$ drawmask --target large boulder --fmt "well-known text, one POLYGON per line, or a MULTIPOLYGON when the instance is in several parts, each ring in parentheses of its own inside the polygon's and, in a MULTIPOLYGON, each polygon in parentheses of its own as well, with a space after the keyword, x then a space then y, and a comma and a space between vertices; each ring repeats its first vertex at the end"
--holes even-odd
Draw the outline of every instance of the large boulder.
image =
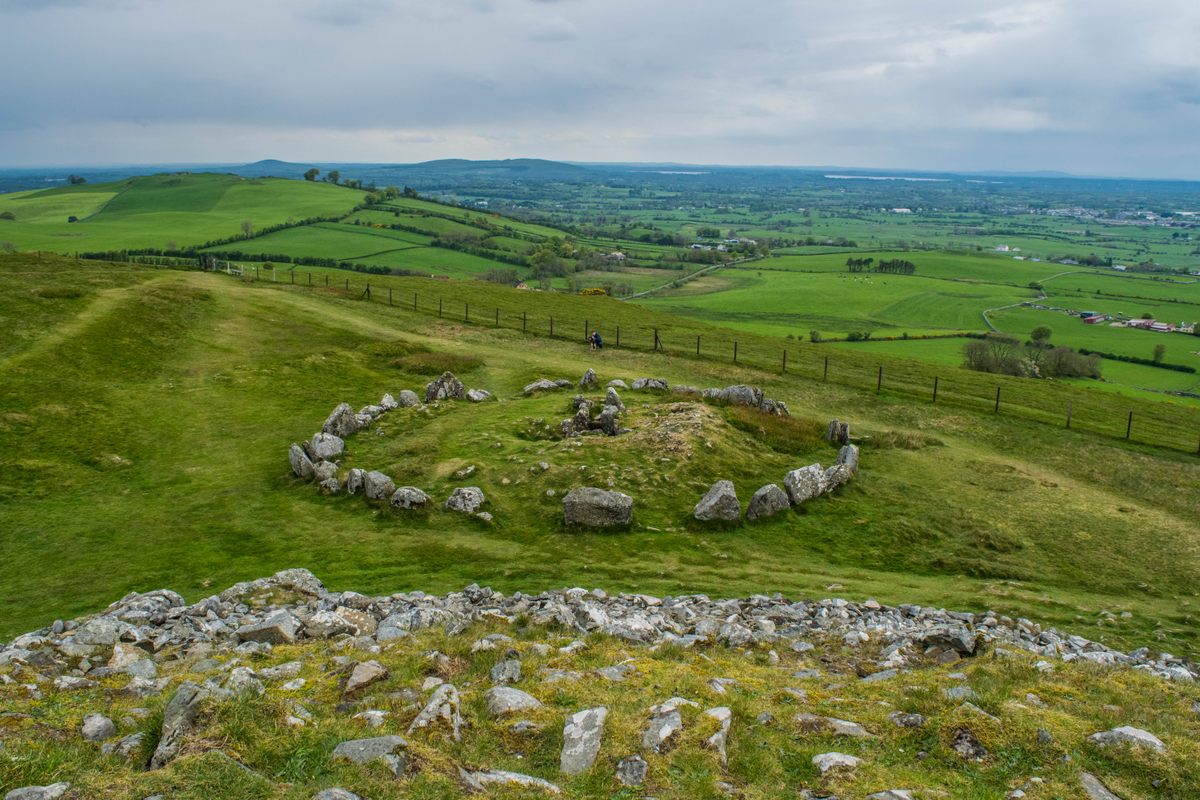
POLYGON ((314 470, 312 462, 302 447, 298 444, 292 443, 289 449, 289 461, 292 472, 295 476, 311 481, 314 477, 314 470))
POLYGON ((315 481, 323 485, 328 481, 333 481, 337 483, 336 479, 338 470, 337 464, 327 461, 318 461, 313 467, 315 481))
POLYGON ((693 514, 696 519, 702 521, 737 521, 740 517, 740 505, 733 483, 727 480, 719 480, 711 486, 702 499, 696 504, 693 514))
POLYGON ((481 389, 469 389, 466 394, 466 398, 471 402, 475 403, 489 401, 492 397, 491 392, 481 389))
POLYGON ((764 397, 759 408, 766 414, 778 416, 790 416, 790 412, 788 406, 782 401, 764 397))
POLYGON ((287 609, 279 609, 266 616, 261 622, 244 625, 235 630, 237 639, 242 642, 262 642, 272 644, 293 644, 296 640, 297 620, 287 609))
POLYGON ((656 378, 640 378, 633 381, 632 389, 636 391, 646 390, 647 391, 669 391, 669 385, 667 381, 656 378))
POLYGON ((391 495, 390 504, 392 508, 408 510, 411 509, 420 509, 426 506, 430 499, 430 497, 418 487, 400 487, 391 495))
POLYGON ((363 488, 365 496, 371 500, 389 500, 396 490, 396 486, 390 477, 379 471, 369 471, 363 477, 363 488))
POLYGON ((397 401, 400 407, 405 408, 414 407, 420 404, 420 399, 418 395, 411 390, 405 389, 400 392, 397 401))
POLYGON ((529 395, 541 391, 555 391, 563 388, 558 382, 543 378, 539 379, 527 385, 523 389, 523 393, 529 395))
POLYGON ((588 390, 596 388, 599 386, 599 381, 596 373, 593 368, 588 368, 578 383, 579 388, 583 390, 588 390))
POLYGON ((81 726, 81 736, 86 740, 96 742, 103 741, 115 735, 117 730, 112 720, 101 714, 93 713, 87 715, 84 719, 81 726))
POLYGON ((825 441, 832 444, 844 445, 849 444, 849 424, 841 422, 836 419, 834 419, 829 422, 825 436, 825 441))
POLYGON ((719 399, 729 404, 756 407, 760 407, 763 400, 763 392, 759 387, 743 384, 726 387, 719 392, 719 399))
POLYGON ((826 488, 826 474, 818 462, 804 467, 790 471, 784 478, 784 487, 792 504, 799 505, 822 494, 826 488))
POLYGON ((750 500, 746 514, 747 518, 752 520, 773 515, 788 509, 791 503, 788 496, 777 484, 769 484, 756 491, 750 500))
POLYGON ((474 514, 486 501, 486 497, 479 487, 470 486, 455 488, 450 496, 445 502, 444 510, 470 514, 474 514))
POLYGON ((334 434, 321 432, 314 435, 309 444, 308 450, 312 455, 314 461, 333 461, 342 455, 345 449, 345 443, 342 438, 334 434))
POLYGON ((1164 752, 1166 748, 1165 744, 1154 735, 1144 730, 1130 726, 1123 726, 1092 734, 1087 740, 1094 745, 1101 747, 1116 745, 1128 745, 1141 748, 1146 748, 1156 752, 1164 752))
POLYGON ((614 406, 621 411, 625 411, 625 406, 616 390, 616 388, 610 385, 606 390, 606 394, 604 404, 614 406))
POLYGON ((466 398, 466 389, 463 383, 449 371, 427 384, 425 392, 425 402, 429 403, 447 399, 460 400, 466 398))
POLYGON ((591 425, 595 428, 597 428, 609 436, 616 436, 620 431, 620 422, 619 420, 620 410, 617 406, 605 404, 597 420, 591 425))
POLYGON ((394 410, 399 407, 399 403, 395 399, 390 393, 385 393, 379 403, 379 405, 385 412, 394 410))
POLYGON ((361 426, 353 409, 348 403, 339 403, 330 414, 324 423, 321 429, 323 433, 329 433, 344 438, 355 433, 361 426))
POLYGON ((828 493, 832 492, 836 489, 850 482, 854 474, 848 466, 840 463, 836 463, 825 470, 824 475, 824 480, 825 484, 824 491, 828 493))
POLYGON ((568 526, 603 527, 624 526, 632 523, 632 515, 633 499, 629 496, 619 492, 592 487, 578 487, 569 491, 563 500, 564 520, 568 526))
POLYGON ((494 686, 485 692, 485 701, 488 713, 493 718, 504 716, 508 714, 535 711, 543 708, 543 704, 535 698, 524 691, 508 686, 494 686))
POLYGON ((366 472, 360 468, 351 468, 348 473, 345 487, 348 494, 356 494, 363 489, 366 472))

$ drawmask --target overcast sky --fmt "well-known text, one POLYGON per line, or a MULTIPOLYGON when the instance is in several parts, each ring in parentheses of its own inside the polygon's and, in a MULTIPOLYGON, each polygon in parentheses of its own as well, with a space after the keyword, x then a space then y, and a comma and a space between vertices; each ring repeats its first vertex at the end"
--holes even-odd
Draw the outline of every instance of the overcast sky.
POLYGON ((443 157, 814 165, 942 169, 1061 170, 1089 174, 1200 178, 1200 3, 1195 0, 989 0, 840 0, 836 2, 733 0, 0 0, 0 165, 251 161, 256 160, 409 162, 443 157))

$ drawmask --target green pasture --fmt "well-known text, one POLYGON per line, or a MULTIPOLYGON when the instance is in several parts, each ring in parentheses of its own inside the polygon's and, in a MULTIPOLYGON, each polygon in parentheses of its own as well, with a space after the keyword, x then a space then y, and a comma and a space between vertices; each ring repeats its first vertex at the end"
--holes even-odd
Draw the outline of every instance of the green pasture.
POLYGON ((0 195, 0 213, 12 212, 15 221, 0 220, 0 242, 10 242, 19 250, 41 250, 60 253, 197 245, 213 239, 241 235, 244 220, 259 228, 303 218, 346 213, 365 196, 362 192, 330 184, 278 179, 243 179, 235 176, 211 174, 141 176, 112 184, 87 185, 0 195), (80 220, 72 224, 66 220, 71 214, 80 220))
MULTIPOLYGON (((1200 466, 1194 456, 1115 440, 963 405, 961 397, 980 376, 960 371, 949 375, 944 406, 814 376, 823 347, 804 350, 786 377, 764 364, 749 334, 740 364, 687 358, 668 316, 611 300, 509 290, 491 284, 384 277, 377 286, 421 287, 420 313, 332 289, 257 283, 223 275, 64 263, 49 268, 26 256, 0 259, 0 307, 21 333, 0 359, 0 525, 1 637, 101 606, 129 591, 171 586, 193 599, 233 582, 292 566, 312 567, 335 589, 447 591, 476 581, 507 591, 578 585, 657 593, 699 590, 722 596, 780 591, 793 595, 843 595, 1020 614, 1124 646, 1156 641, 1186 655, 1200 646, 1188 598, 1196 597, 1200 466), (492 525, 438 511, 404 516, 351 497, 326 498, 288 476, 286 445, 311 435, 337 401, 366 405, 385 393, 417 388, 445 368, 496 394, 494 403, 397 412, 351 443, 346 463, 380 465, 421 482, 439 498, 458 482, 453 472, 471 463, 497 517, 492 525), (519 389, 537 376, 577 378, 589 366, 606 380, 653 375, 702 387, 750 381, 792 405, 792 421, 775 421, 649 393, 625 393, 631 435, 567 446, 545 431, 570 412, 570 391, 527 400, 519 389), (834 457, 818 435, 829 417, 848 419, 864 444, 862 473, 851 488, 764 523, 714 531, 690 521, 689 508, 713 479, 732 478, 744 501, 758 484, 781 481, 784 469, 834 457), (621 535, 565 532, 546 489, 610 483, 638 497, 635 528, 621 535), (610 347, 596 354, 570 338, 582 315, 627 325, 638 318, 663 324, 672 349, 666 353, 610 347), (427 305, 437 293, 473 299, 482 318, 467 326, 449 312, 438 320, 427 305), (510 326, 522 306, 539 315, 526 335, 510 326), (485 310, 504 303, 505 328, 492 328, 485 310), (546 312, 561 320, 556 339, 546 337, 546 312), (1101 611, 1129 611, 1133 616, 1099 624, 1101 611), (78 295, 49 290, 77 286, 78 295)), ((1110 402, 1106 394, 1008 382, 1017 404, 1022 392, 1069 392, 1081 422, 1110 402)), ((1196 415, 1129 399, 1140 415, 1185 423, 1196 415)), ((864 368, 878 357, 845 353, 838 371, 864 368)), ((888 360, 888 381, 910 361, 888 360)))

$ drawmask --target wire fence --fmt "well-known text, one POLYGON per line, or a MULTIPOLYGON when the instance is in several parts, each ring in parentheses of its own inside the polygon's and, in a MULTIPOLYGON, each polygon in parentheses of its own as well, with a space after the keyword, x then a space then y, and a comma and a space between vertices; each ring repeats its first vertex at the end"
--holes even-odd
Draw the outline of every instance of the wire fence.
POLYGON ((721 362, 777 374, 784 379, 831 384, 943 406, 1029 420, 1079 432, 1200 455, 1200 409, 1167 401, 1153 401, 1051 381, 987 374, 894 357, 884 358, 826 345, 792 342, 703 325, 631 304, 610 304, 598 309, 587 297, 516 291, 488 284, 461 281, 441 283, 427 278, 399 278, 368 280, 312 271, 277 270, 265 278, 258 269, 222 263, 217 268, 246 280, 267 281, 275 285, 327 291, 343 298, 384 306, 403 312, 467 325, 519 331, 527 335, 584 343, 591 331, 600 331, 605 346, 712 362, 721 362))

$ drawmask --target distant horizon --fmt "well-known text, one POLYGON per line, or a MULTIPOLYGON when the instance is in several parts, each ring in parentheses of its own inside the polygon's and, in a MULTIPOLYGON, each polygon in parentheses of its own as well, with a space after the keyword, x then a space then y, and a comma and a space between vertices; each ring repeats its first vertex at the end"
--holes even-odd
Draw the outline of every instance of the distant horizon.
POLYGON ((1091 180, 1138 181, 1198 183, 1200 178, 1172 177, 1150 175, 1084 174, 1049 168, 1021 170, 993 168, 975 168, 963 169, 902 166, 869 166, 842 164, 731 163, 648 160, 644 161, 626 160, 609 161, 558 159, 535 156, 519 156, 492 158, 472 158, 449 155, 419 161, 315 160, 302 160, 268 157, 249 160, 196 160, 149 161, 75 162, 24 164, 0 164, 0 171, 7 172, 47 170, 98 170, 171 168, 214 169, 226 167, 246 167, 266 162, 303 166, 318 166, 409 167, 444 161, 463 161, 471 163, 495 163, 513 161, 535 161, 585 167, 676 167, 735 170, 792 170, 809 172, 838 171, 857 173, 881 173, 890 176, 902 176, 906 174, 926 174, 960 176, 980 175, 1002 177, 1091 180))

